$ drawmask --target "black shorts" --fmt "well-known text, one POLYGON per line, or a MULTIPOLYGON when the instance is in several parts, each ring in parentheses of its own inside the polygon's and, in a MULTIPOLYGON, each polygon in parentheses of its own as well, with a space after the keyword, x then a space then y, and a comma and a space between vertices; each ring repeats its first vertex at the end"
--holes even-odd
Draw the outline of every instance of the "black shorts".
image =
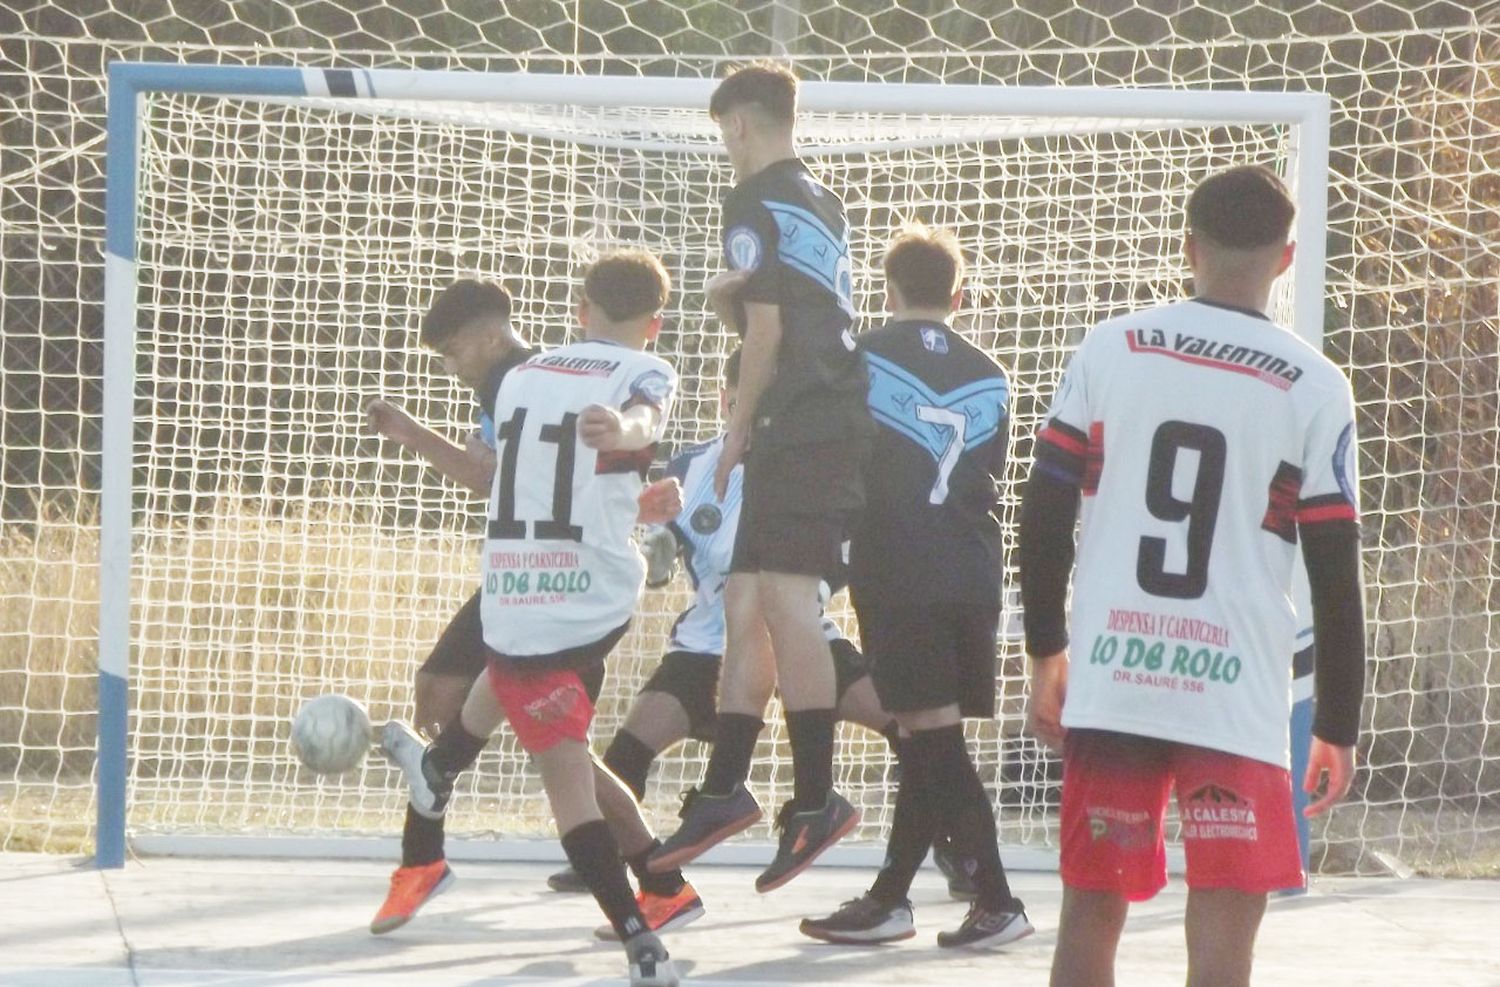
POLYGON ((486 667, 490 652, 483 639, 480 605, 480 592, 476 591, 453 616, 420 668, 419 673, 456 677, 471 681, 475 680, 486 667))
POLYGON ((577 671, 581 677, 592 673, 596 665, 602 678, 603 672, 603 663, 629 629, 630 621, 628 621, 594 641, 548 654, 513 656, 503 654, 485 645, 486 658, 508 669, 513 669, 523 677, 531 670, 551 670, 570 669, 577 671))
POLYGON ((676 698, 689 719, 689 735, 692 739, 712 743, 716 735, 718 681, 722 659, 718 655, 680 651, 667 652, 640 692, 659 692, 676 698))
POLYGON ((913 606, 860 605, 855 601, 862 641, 877 693, 884 708, 892 712, 914 712, 958 704, 962 717, 994 718, 996 710, 996 688, 998 607, 968 604, 936 604, 913 606))
MULTIPOLYGON (((680 703, 689 720, 689 735, 692 739, 712 743, 716 737, 717 709, 717 689, 722 660, 718 655, 680 651, 672 651, 665 655, 656 670, 641 688, 641 692, 659 692, 673 697, 680 703)), ((836 677, 836 695, 842 697, 849 687, 870 674, 865 658, 850 641, 840 638, 830 642, 836 677)))
POLYGON ((783 572, 829 579, 839 571, 848 521, 864 504, 863 468, 870 446, 863 437, 844 442, 750 450, 745 463, 742 505, 730 572, 783 572))

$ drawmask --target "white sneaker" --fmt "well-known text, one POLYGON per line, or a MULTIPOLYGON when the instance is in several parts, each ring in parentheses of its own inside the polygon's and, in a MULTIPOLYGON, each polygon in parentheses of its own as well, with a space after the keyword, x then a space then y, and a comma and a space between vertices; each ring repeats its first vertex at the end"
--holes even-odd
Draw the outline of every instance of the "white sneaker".
POLYGON ((679 978, 665 948, 658 937, 653 932, 643 932, 628 940, 625 945, 629 965, 630 987, 679 987, 679 978))
POLYGON ((410 803, 419 814, 430 819, 442 819, 451 795, 452 785, 439 778, 435 778, 423 767, 427 748, 412 729, 400 721, 391 720, 386 722, 382 732, 380 746, 383 753, 401 770, 409 789, 410 803))

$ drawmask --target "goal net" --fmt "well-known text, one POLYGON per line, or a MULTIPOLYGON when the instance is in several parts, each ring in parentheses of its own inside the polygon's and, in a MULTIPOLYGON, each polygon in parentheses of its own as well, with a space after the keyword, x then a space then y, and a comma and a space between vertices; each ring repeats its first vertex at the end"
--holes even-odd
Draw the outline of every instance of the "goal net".
MULTIPOLYGON (((398 775, 377 755, 349 775, 320 780, 298 766, 287 740, 292 713, 312 695, 340 691, 365 702, 375 721, 411 717, 411 678, 450 616, 475 587, 482 503, 366 431, 362 409, 373 398, 392 400, 457 441, 474 427, 473 399, 417 341, 417 325, 434 292, 459 276, 501 280, 517 296, 515 327, 532 344, 551 347, 576 338, 573 314, 581 268, 606 248, 643 245, 662 256, 676 283, 657 349, 683 378, 671 443, 701 442, 718 432, 717 380, 734 340, 704 311, 703 281, 719 270, 718 202, 733 180, 705 109, 710 81, 117 66, 111 109, 104 495, 104 670, 129 680, 128 757, 101 756, 101 811, 123 798, 129 832, 138 839, 244 835, 339 839, 397 833, 405 800, 398 775)), ((1030 439, 1072 347, 1091 324, 1127 308, 1182 295, 1181 206, 1190 185, 1213 169, 1250 160, 1273 166, 1297 187, 1305 222, 1321 230, 1327 102, 1314 95, 816 84, 806 85, 799 139, 810 168, 847 201, 857 304, 865 326, 881 317, 880 251, 902 225, 921 222, 954 229, 970 265, 960 329, 1008 369, 1015 395, 1003 521, 1013 544, 1017 490, 1029 463, 1030 439)), ((1007 845, 1049 847, 1058 792, 1057 766, 1022 733, 1023 658, 1013 597, 997 662, 1003 715, 968 727, 1007 845)), ((550 836, 546 799, 511 735, 503 729, 456 794, 448 828, 457 838, 550 836)), ((660 655, 687 587, 648 592, 631 633, 612 659, 594 737, 605 744, 660 655)), ((865 813, 857 840, 882 839, 892 816, 891 756, 881 736, 848 724, 840 728, 836 783, 865 813)), ((646 796, 654 822, 669 827, 679 791, 699 780, 707 750, 690 741, 660 758, 646 796)), ((1282 288, 1277 315, 1316 339, 1322 306, 1321 255, 1304 237, 1304 263, 1282 288)), ((770 713, 750 784, 768 806, 790 797, 790 758, 777 709, 770 713)), ((106 686, 101 730, 124 730, 106 686)), ((834 614, 855 633, 841 600, 834 614)))

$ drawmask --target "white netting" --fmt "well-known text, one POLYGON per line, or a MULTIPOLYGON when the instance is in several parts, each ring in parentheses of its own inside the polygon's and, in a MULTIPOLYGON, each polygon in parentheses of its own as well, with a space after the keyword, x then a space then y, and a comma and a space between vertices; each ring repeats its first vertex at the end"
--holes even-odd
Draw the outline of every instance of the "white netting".
MULTIPOLYGON (((473 424, 472 402, 418 347, 414 330, 433 289, 466 274, 504 279, 516 291, 519 332, 549 346, 568 340, 580 267, 609 245, 643 244, 661 255, 678 282, 658 351, 676 365, 686 383, 671 441, 698 442, 717 432, 716 379, 732 340, 703 313, 701 283, 719 268, 716 205, 731 178, 705 113, 264 102, 188 97, 148 101, 141 180, 140 297, 138 627, 131 824, 139 831, 268 830, 309 834, 390 831, 403 800, 383 763, 371 762, 364 777, 321 787, 294 769, 285 741, 289 714, 309 695, 336 689, 367 701, 376 720, 409 714, 411 672, 473 582, 479 507, 362 432, 361 407, 374 396, 397 400, 456 437, 473 424)), ((858 306, 869 318, 880 315, 879 250, 902 224, 923 220, 956 228, 973 266, 965 329, 1014 373, 1017 449, 1022 451, 1077 331, 1122 306, 1179 292, 1178 207, 1194 176, 1239 159, 1289 163, 1285 127, 1109 129, 1105 122, 855 115, 809 118, 810 162, 848 200, 858 306)), ((1043 842, 1056 779, 1021 730, 1014 700, 1001 721, 971 728, 981 759, 1005 796, 1000 823, 1007 842, 1043 842)), ((509 738, 470 776, 474 797, 457 801, 452 831, 547 832, 546 808, 509 738)), ((686 600, 683 589, 648 595, 640 626, 613 659, 596 735, 607 739, 665 648, 665 629, 686 600)), ((890 819, 887 744, 877 735, 851 726, 843 730, 838 782, 867 812, 861 837, 881 837, 890 819)), ((648 801, 662 821, 701 771, 703 748, 690 744, 663 757, 648 801)), ((773 806, 789 796, 790 768, 779 719, 774 717, 753 781, 773 806)), ((1018 641, 1002 654, 1002 689, 1013 701, 1021 692, 1018 641)), ((1009 478, 1014 492, 1027 460, 1017 455, 1009 478)))
MULTIPOLYGON (((1500 842, 1500 665, 1496 659, 1497 513, 1500 510, 1500 36, 1495 5, 1441 0, 1309 1, 1290 12, 1238 3, 914 0, 899 7, 850 0, 230 4, 221 0, 133 7, 106 0, 55 0, 0 11, 0 846, 62 850, 89 843, 97 598, 97 513, 105 65, 111 59, 716 75, 724 59, 784 50, 805 78, 1327 90, 1334 98, 1327 349, 1351 374, 1361 415, 1367 581, 1372 609, 1370 697, 1356 798, 1314 832, 1342 867, 1384 850, 1422 866, 1464 872, 1494 871, 1500 842)), ((297 668, 284 658, 317 637, 331 679, 365 672, 350 659, 386 660, 409 669, 461 596, 469 553, 455 530, 472 505, 456 493, 422 495, 361 515, 350 505, 367 474, 282 483, 283 508, 273 515, 243 486, 238 499, 216 487, 218 465, 204 450, 246 437, 254 454, 214 452, 270 478, 293 457, 277 440, 289 411, 260 429, 225 412, 216 436, 182 418, 174 406, 251 407, 252 394, 297 400, 325 421, 314 443, 325 463, 349 451, 376 479, 415 492, 422 482, 416 466, 374 465, 371 440, 356 440, 352 401, 327 409, 310 400, 308 380, 337 395, 376 384, 402 394, 422 387, 430 369, 406 332, 426 289, 457 272, 501 274, 523 291, 523 317, 557 337, 567 319, 558 277, 576 258, 561 246, 567 224, 584 222, 555 182, 474 199, 480 224, 440 191, 469 194, 492 179, 479 162, 395 198, 433 203, 430 228, 413 231, 372 213, 359 245, 390 261, 362 265, 355 253, 338 285, 319 281, 309 254, 276 253, 275 275, 255 280, 232 245, 193 255, 196 273, 172 272, 181 244, 154 247, 177 303, 142 294, 156 308, 156 372, 141 393, 162 395, 155 481, 164 516, 197 512, 193 530, 156 539, 158 563, 144 563, 142 640, 217 653, 229 668, 265 663, 260 711, 276 719, 325 669, 297 668), (339 358, 325 343, 272 366, 252 337, 242 340, 228 381, 204 337, 189 330, 254 322, 356 327, 372 336, 339 358), (545 234, 518 271, 500 249, 517 245, 491 241, 511 213, 532 217, 545 234), (222 382, 197 396, 171 374, 222 382), (363 565, 357 599, 336 576, 363 565), (175 583, 202 585, 192 604, 175 583)), ((1063 288, 1084 263, 1119 263, 1131 276, 1094 301, 1099 315, 1172 294, 1181 271, 1170 257, 1145 277, 1162 248, 1137 227, 1118 240, 1087 240, 1096 209, 1166 208, 1129 184, 1126 146, 1084 153, 1067 136, 1004 143, 1005 155, 1061 153, 1057 180, 1045 191, 1055 227, 1069 219, 1067 265, 1050 266, 1045 246, 1020 239, 1003 244, 986 223, 965 231, 966 246, 997 260, 983 308, 1020 351, 1000 354, 1022 380, 1040 381, 1048 368, 1034 346, 1066 339, 1060 311, 1081 312, 1063 288)), ((155 699, 141 694, 133 730, 167 736, 139 766, 133 823, 202 829, 213 798, 188 807, 189 785, 153 783, 150 776, 213 777, 216 793, 239 793, 252 749, 265 777, 291 778, 278 742, 251 740, 247 721, 205 715, 210 701, 223 703, 226 687, 187 689, 160 659, 139 684, 171 677, 155 699)), ((1037 195, 1036 174, 1001 160, 989 187, 960 186, 955 177, 931 219, 954 224, 984 196, 1000 227, 1019 225, 1015 195, 1037 195)), ((340 117, 353 137, 388 126, 395 149, 383 172, 415 177, 457 126, 340 117)), ((390 805, 324 789, 317 826, 339 823, 334 807, 348 804, 351 824, 386 828, 390 805)), ((293 830, 303 824, 285 805, 238 796, 228 802, 232 824, 293 830)), ((276 227, 292 188, 265 200, 258 250, 333 231, 310 220, 295 231, 276 227)), ((1035 790, 1001 785, 1008 840, 1033 839, 1035 790)), ((417 411, 459 427, 463 395, 430 390, 417 411)), ((585 222, 646 227, 687 203, 674 197, 633 218, 601 213, 585 222)), ((687 382, 696 420, 706 424, 715 359, 687 382)), ((187 207, 226 229, 234 206, 200 188, 187 207)), ((283 153, 274 133, 238 151, 192 149, 225 162, 283 153)), ((348 176, 319 175, 339 210, 368 188, 348 176)), ((514 141, 540 176, 551 147, 539 134, 514 141)), ((837 183, 863 188, 857 160, 820 166, 837 183)), ((683 293, 707 270, 706 257, 676 258, 683 293)), ((161 106, 160 124, 208 105, 161 106)), ((1026 410, 1016 424, 1018 459, 1028 451, 1026 410)), ((868 764, 881 764, 880 744, 860 739, 868 764)), ((652 595, 649 606, 663 614, 679 600, 652 595)), ((404 676, 390 682, 385 701, 400 701, 404 676)), ((1029 762, 1007 751, 1006 774, 1029 762)), ((483 827, 486 804, 464 824, 483 827)))

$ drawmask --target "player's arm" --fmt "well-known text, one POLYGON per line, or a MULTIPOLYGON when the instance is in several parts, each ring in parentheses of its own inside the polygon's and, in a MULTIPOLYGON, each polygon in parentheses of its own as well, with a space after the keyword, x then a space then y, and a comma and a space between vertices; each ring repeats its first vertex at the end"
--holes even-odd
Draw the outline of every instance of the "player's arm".
POLYGON ((1315 712, 1304 790, 1313 793, 1327 772, 1327 790, 1304 811, 1309 816, 1320 814, 1345 797, 1352 782, 1365 675, 1365 621, 1357 505, 1352 396, 1346 395, 1315 421, 1304 468, 1304 491, 1309 494, 1298 501, 1297 522, 1311 592, 1315 648, 1314 680, 1315 712))
POLYGON ((413 418, 398 405, 381 398, 368 403, 365 410, 368 425, 372 430, 425 459, 440 474, 459 485, 479 493, 487 493, 491 485, 494 469, 494 454, 480 443, 474 442, 465 447, 456 445, 413 418))
POLYGON ((1028 707, 1028 728, 1049 747, 1060 748, 1065 734, 1061 721, 1068 673, 1066 595, 1075 557, 1074 531, 1080 505, 1087 450, 1086 426, 1089 416, 1083 385, 1082 350, 1074 355, 1044 427, 1038 432, 1034 446, 1034 459, 1023 494, 1018 545, 1023 621, 1027 652, 1031 659, 1031 695, 1028 707))
POLYGON ((783 329, 779 305, 760 302, 745 302, 745 327, 742 348, 737 402, 730 418, 715 475, 715 492, 721 500, 725 495, 733 468, 740 463, 746 450, 759 401, 774 377, 783 329))
POLYGON ((587 446, 603 452, 621 452, 638 451, 654 444, 663 420, 663 409, 649 404, 639 403, 623 410, 618 410, 601 405, 590 405, 580 413, 578 424, 579 435, 587 446))

